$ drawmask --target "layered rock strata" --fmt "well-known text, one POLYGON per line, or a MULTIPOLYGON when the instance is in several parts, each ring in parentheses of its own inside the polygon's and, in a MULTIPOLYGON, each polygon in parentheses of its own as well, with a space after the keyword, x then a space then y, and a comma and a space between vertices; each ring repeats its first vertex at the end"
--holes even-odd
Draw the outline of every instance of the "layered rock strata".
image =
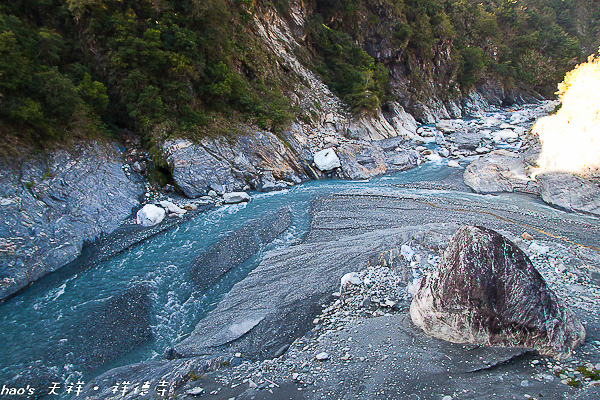
POLYGON ((586 332, 578 317, 556 297, 527 257, 517 246, 496 232, 482 227, 463 226, 454 234, 436 270, 423 278, 414 296, 410 311, 413 322, 431 336, 457 343, 468 343, 491 346, 535 348, 543 355, 560 359, 568 357, 585 339, 586 332))

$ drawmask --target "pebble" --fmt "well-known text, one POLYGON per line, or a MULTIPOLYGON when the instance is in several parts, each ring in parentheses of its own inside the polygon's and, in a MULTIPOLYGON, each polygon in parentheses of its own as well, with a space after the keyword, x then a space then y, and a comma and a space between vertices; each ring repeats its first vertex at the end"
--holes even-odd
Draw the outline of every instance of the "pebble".
POLYGON ((193 388, 186 391, 186 394, 189 395, 196 396, 201 395, 205 393, 205 391, 204 389, 200 387, 195 387, 197 388, 193 388))
POLYGON ((521 236, 521 237, 523 240, 532 241, 534 239, 533 236, 531 236, 528 232, 524 232, 521 236))
POLYGON ((529 387, 529 382, 528 380, 525 380, 521 381, 521 387, 529 387))
POLYGON ((325 352, 320 352, 322 353, 318 353, 315 358, 320 361, 324 361, 329 359, 329 354, 325 352))

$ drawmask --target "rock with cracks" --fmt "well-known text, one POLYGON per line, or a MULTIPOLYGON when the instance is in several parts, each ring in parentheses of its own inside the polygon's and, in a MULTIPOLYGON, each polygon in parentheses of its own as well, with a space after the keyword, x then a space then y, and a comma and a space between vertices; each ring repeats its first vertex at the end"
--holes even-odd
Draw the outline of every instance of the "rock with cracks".
POLYGON ((560 301, 550 289, 524 253, 514 244, 496 232, 482 227, 465 226, 458 229, 452 238, 436 270, 423 278, 415 294, 410 310, 413 322, 431 336, 457 343, 469 343, 492 346, 535 348, 543 355, 560 359, 570 356, 573 350, 585 340, 585 329, 575 314, 560 301))

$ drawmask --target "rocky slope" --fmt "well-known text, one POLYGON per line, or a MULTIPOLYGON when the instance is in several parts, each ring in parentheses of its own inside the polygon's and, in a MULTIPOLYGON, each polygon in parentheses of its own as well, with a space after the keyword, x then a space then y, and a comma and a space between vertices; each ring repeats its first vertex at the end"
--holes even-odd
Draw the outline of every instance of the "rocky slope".
POLYGON ((143 192, 143 186, 127 176, 123 170, 123 160, 112 144, 88 143, 75 145, 72 149, 51 151, 24 159, 3 160, 0 165, 0 218, 2 222, 0 229, 0 300, 16 292, 42 276, 61 267, 79 256, 83 245, 115 230, 139 203, 139 199, 143 192))

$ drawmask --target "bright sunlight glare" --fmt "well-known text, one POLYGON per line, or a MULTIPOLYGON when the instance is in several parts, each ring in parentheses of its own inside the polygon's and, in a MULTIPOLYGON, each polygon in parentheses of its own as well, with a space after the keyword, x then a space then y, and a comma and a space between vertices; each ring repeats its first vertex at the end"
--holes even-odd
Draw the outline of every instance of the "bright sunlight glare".
POLYGON ((562 106, 556 114, 540 119, 533 127, 533 133, 538 134, 542 147, 542 151, 537 162, 539 168, 534 171, 535 175, 548 171, 567 172, 579 174, 597 171, 600 167, 600 57, 589 56, 588 62, 580 64, 574 69, 566 74, 564 81, 558 85, 558 93, 562 106))

